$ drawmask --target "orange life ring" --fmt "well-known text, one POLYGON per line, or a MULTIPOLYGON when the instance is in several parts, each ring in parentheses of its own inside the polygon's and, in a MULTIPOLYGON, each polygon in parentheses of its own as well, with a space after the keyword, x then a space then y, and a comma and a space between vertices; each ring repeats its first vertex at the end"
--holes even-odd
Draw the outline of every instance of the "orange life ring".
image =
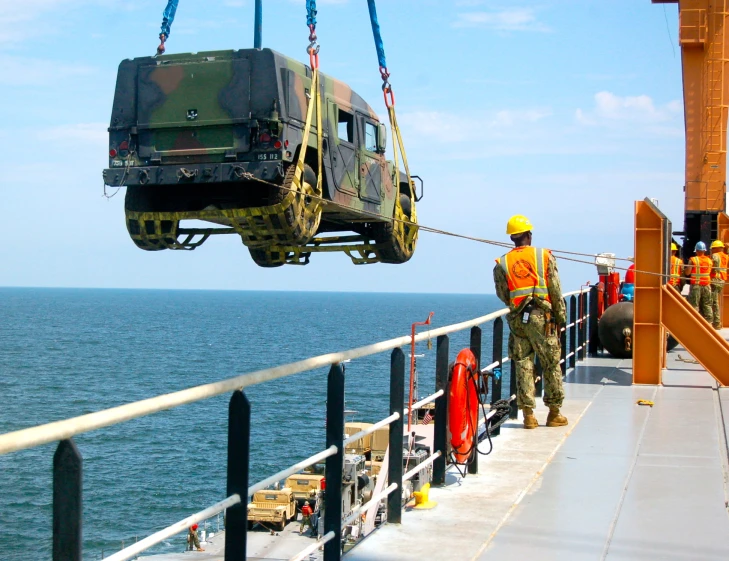
POLYGON ((455 461, 460 464, 464 464, 469 461, 478 428, 478 409, 477 380, 479 375, 476 358, 470 349, 463 349, 458 354, 454 365, 449 387, 448 414, 448 431, 455 461))

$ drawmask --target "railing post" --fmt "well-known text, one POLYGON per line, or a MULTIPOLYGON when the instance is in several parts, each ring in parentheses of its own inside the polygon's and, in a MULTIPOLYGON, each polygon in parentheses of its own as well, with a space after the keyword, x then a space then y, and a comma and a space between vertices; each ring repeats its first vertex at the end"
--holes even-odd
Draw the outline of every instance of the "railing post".
POLYGON ((436 391, 442 389, 445 393, 436 399, 435 404, 434 451, 440 451, 442 455, 433 462, 433 485, 444 485, 447 462, 447 413, 448 393, 449 339, 447 335, 437 337, 436 352, 436 391))
POLYGON ((585 338, 586 330, 586 324, 585 320, 586 312, 586 308, 585 293, 580 293, 579 298, 579 314, 580 320, 578 332, 578 344, 579 350, 577 358, 580 361, 584 360, 585 356, 585 350, 586 342, 585 338))
POLYGON ((537 355, 535 358, 534 366, 535 386, 535 398, 543 397, 543 376, 543 367, 537 355))
POLYGON ((390 424, 389 433, 388 483, 397 483, 398 488, 387 496, 387 523, 401 524, 402 501, 403 451, 404 424, 403 418, 405 362, 404 353, 400 348, 395 348, 391 355, 390 394, 390 415, 398 411, 401 417, 390 424))
MULTIPOLYGON (((512 360, 510 362, 510 395, 517 395, 516 363, 512 360)), ((510 402, 510 410, 509 419, 518 419, 518 404, 516 399, 510 402)))
POLYGON ((594 357, 598 356, 599 341, 598 328, 598 290, 597 286, 592 286, 589 295, 589 312, 590 316, 588 321, 589 333, 589 341, 588 348, 589 356, 594 357))
MULTIPOLYGON (((475 356, 477 365, 477 372, 480 372, 482 363, 481 359, 482 335, 481 327, 475 326, 471 328, 470 337, 470 349, 475 356)), ((471 460, 468 466, 468 473, 473 474, 478 474, 478 458, 477 441, 473 447, 471 460)), ((479 394, 486 393, 488 387, 482 376, 479 374, 477 389, 479 394)))
MULTIPOLYGON (((500 316, 493 321, 492 352, 492 363, 499 362, 492 372, 492 395, 491 404, 501 399, 502 395, 502 379, 503 357, 503 319, 500 316)), ((496 436, 500 434, 500 426, 492 432, 492 436, 496 436)), ((488 422, 486 428, 488 431, 488 422)))
POLYGON ((53 561, 81 561, 82 557, 82 457, 71 439, 60 441, 53 458, 53 545, 52 557, 53 561))
POLYGON ((563 379, 566 376, 568 360, 567 358, 567 330, 566 328, 560 332, 561 361, 561 371, 563 379))
MULTIPOLYGON (((324 534, 334 531, 335 537, 324 545, 324 561, 339 561, 341 557, 342 527, 342 482, 344 462, 344 398, 345 384, 344 371, 341 364, 335 364, 331 366, 328 376, 326 416, 326 447, 337 446, 337 453, 326 458, 325 477, 326 481, 324 523, 324 534)), ((402 414, 403 397, 400 399, 400 410, 402 414)))
POLYGON ((575 295, 570 296, 570 318, 569 323, 571 324, 569 338, 570 336, 570 352, 572 355, 569 360, 569 368, 575 368, 577 351, 576 352, 577 344, 577 300, 575 295))
POLYGON ((241 503, 227 509, 225 523, 226 530, 225 541, 225 561, 245 561, 247 546, 247 516, 250 442, 250 404, 245 394, 241 390, 236 390, 231 397, 229 404, 228 446, 227 471, 227 487, 226 492, 228 497, 238 493, 241 499, 241 503))

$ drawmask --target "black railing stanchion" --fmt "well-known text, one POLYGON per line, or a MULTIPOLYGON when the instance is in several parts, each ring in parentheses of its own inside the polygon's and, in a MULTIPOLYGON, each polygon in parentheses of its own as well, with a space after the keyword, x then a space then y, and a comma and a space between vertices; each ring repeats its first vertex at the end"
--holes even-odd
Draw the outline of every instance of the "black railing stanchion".
POLYGON ((82 457, 71 439, 60 441, 53 458, 53 546, 52 557, 53 561, 82 561, 82 457))
POLYGON ((569 360, 569 367, 574 368, 576 363, 577 353, 576 349, 577 345, 577 299, 575 295, 570 296, 570 318, 569 323, 571 324, 569 338, 570 336, 570 353, 572 353, 569 360))
POLYGON ((567 330, 566 328, 563 330, 561 330, 559 335, 561 352, 561 372, 563 379, 566 375, 568 362, 567 355, 567 330))
POLYGON ((250 449, 250 421, 251 413, 250 404, 245 394, 241 390, 236 390, 231 397, 229 405, 227 476, 227 487, 226 492, 228 497, 238 493, 241 499, 240 503, 227 509, 225 521, 225 561, 245 561, 247 546, 247 515, 250 449))
MULTIPOLYGON (((516 364, 513 359, 510 362, 510 395, 518 395, 517 381, 516 368, 516 364)), ((510 402, 510 410, 509 419, 518 419, 518 400, 516 399, 510 402)))
MULTIPOLYGON (((477 364, 477 373, 480 373, 482 362, 481 358, 482 354, 482 329, 477 326, 471 327, 470 338, 470 349, 475 356, 477 364)), ((478 474, 478 455, 477 444, 474 443, 471 460, 468 466, 468 473, 474 474, 478 474)), ((485 393, 487 389, 487 384, 486 379, 479 374, 477 374, 477 393, 485 393)), ((478 414, 481 415, 480 406, 478 414)))
POLYGON ((433 485, 444 485, 447 462, 447 417, 449 362, 449 339, 447 335, 437 337, 436 352, 436 391, 443 389, 444 394, 436 399, 435 403, 434 436, 434 452, 440 452, 441 456, 434 461, 433 468, 433 485))
POLYGON ((544 385, 543 381, 544 375, 543 367, 537 355, 534 362, 535 393, 535 398, 539 398, 543 397, 543 389, 544 385))
POLYGON ((597 286, 592 286, 589 295, 589 308, 588 331, 588 350, 589 356, 594 357, 598 356, 599 341, 598 328, 598 290, 597 286))
MULTIPOLYGON (((502 398, 502 379, 503 357, 503 319, 500 316, 493 321, 492 356, 492 363, 499 362, 492 371, 492 395, 491 402, 492 404, 502 398)), ((492 436, 496 436, 500 434, 500 426, 493 431, 492 436)), ((488 431, 488 422, 486 427, 488 431)))
MULTIPOLYGON (((338 363, 331 366, 328 376, 326 415, 326 447, 337 446, 337 453, 326 459, 325 475, 326 485, 325 493, 324 534, 334 531, 335 537, 324 545, 324 561, 339 561, 341 557, 342 527, 342 482, 344 462, 344 410, 345 380, 343 366, 338 363)), ((402 398, 399 405, 402 413, 402 398)))
POLYGON ((582 361, 585 356, 585 349, 586 343, 585 338, 586 328, 585 315, 586 317, 585 294, 580 292, 579 299, 579 311, 578 313, 580 320, 578 331, 578 346, 579 350, 577 356, 577 361, 582 361))
POLYGON ((390 424, 389 435, 388 476, 389 484, 396 483, 399 488, 388 495, 387 504, 387 523, 401 523, 402 505, 403 448, 404 444, 403 419, 403 405, 405 397, 404 389, 405 369, 405 363, 404 352, 399 348, 395 348, 391 355, 390 394, 390 415, 398 411, 401 417, 390 424))

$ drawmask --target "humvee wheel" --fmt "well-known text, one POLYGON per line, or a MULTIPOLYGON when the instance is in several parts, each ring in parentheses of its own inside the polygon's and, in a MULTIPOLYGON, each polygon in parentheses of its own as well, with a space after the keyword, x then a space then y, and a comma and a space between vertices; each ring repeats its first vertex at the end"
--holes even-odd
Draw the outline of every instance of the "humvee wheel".
POLYGON ((285 514, 283 518, 279 523, 278 526, 278 530, 282 532, 285 528, 287 523, 285 514))
MULTIPOLYGON (((125 221, 129 235, 138 248, 148 251, 160 251, 168 248, 165 244, 174 244, 177 240, 172 234, 169 238, 156 239, 147 237, 143 234, 153 234, 154 232, 143 231, 144 225, 140 224, 138 220, 127 217, 125 221)), ((129 211, 136 212, 152 212, 157 210, 151 191, 140 186, 128 186, 125 197, 125 212, 129 211)), ((169 221, 165 220, 160 223, 162 234, 169 233, 176 231, 180 221, 169 221)))
MULTIPOLYGON (((394 222, 389 222, 385 223, 374 223, 372 233, 378 247, 380 258, 383 263, 400 264, 407 262, 413 255, 415 247, 415 241, 409 244, 406 239, 410 226, 394 222)), ((406 193, 400 193, 400 202, 404 215, 408 218, 411 216, 412 208, 411 198, 406 193)))
POLYGON ((259 267, 268 268, 272 268, 279 267, 285 264, 285 256, 278 252, 269 252, 264 249, 248 248, 252 259, 259 267))
MULTIPOLYGON (((284 210, 284 218, 291 233, 284 239, 275 240, 274 243, 282 243, 286 245, 304 245, 315 235, 321 216, 321 207, 314 213, 309 212, 307 207, 311 204, 311 198, 297 196, 291 205, 284 210)), ((288 165, 281 188, 272 187, 268 199, 267 205, 274 205, 282 203, 295 187, 293 182, 297 164, 288 165)), ((303 189, 308 192, 315 192, 317 183, 317 175, 309 165, 305 164, 301 180, 303 189)))

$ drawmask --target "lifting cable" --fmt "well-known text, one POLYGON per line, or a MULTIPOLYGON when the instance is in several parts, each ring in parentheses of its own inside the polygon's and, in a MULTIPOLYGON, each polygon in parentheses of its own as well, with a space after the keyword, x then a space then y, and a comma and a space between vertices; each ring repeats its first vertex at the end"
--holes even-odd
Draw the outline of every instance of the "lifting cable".
POLYGON ((403 229, 410 225, 405 241, 407 245, 413 243, 418 233, 416 209, 415 205, 416 195, 402 136, 397 120, 395 108, 396 103, 394 92, 389 80, 390 74, 388 69, 382 36, 376 10, 375 0, 367 0, 371 24, 377 55, 380 75, 383 82, 382 87, 383 95, 389 118, 393 140, 393 154, 395 205, 395 218, 399 227, 403 229), (405 215, 400 202, 399 157, 401 157, 405 171, 410 198, 412 202, 409 217, 405 215))
POLYGON ((160 40, 160 44, 157 48, 157 55, 162 55, 165 51, 165 42, 169 37, 171 30, 171 26, 174 20, 179 0, 168 0, 167 6, 163 12, 163 16, 159 38, 160 40))

